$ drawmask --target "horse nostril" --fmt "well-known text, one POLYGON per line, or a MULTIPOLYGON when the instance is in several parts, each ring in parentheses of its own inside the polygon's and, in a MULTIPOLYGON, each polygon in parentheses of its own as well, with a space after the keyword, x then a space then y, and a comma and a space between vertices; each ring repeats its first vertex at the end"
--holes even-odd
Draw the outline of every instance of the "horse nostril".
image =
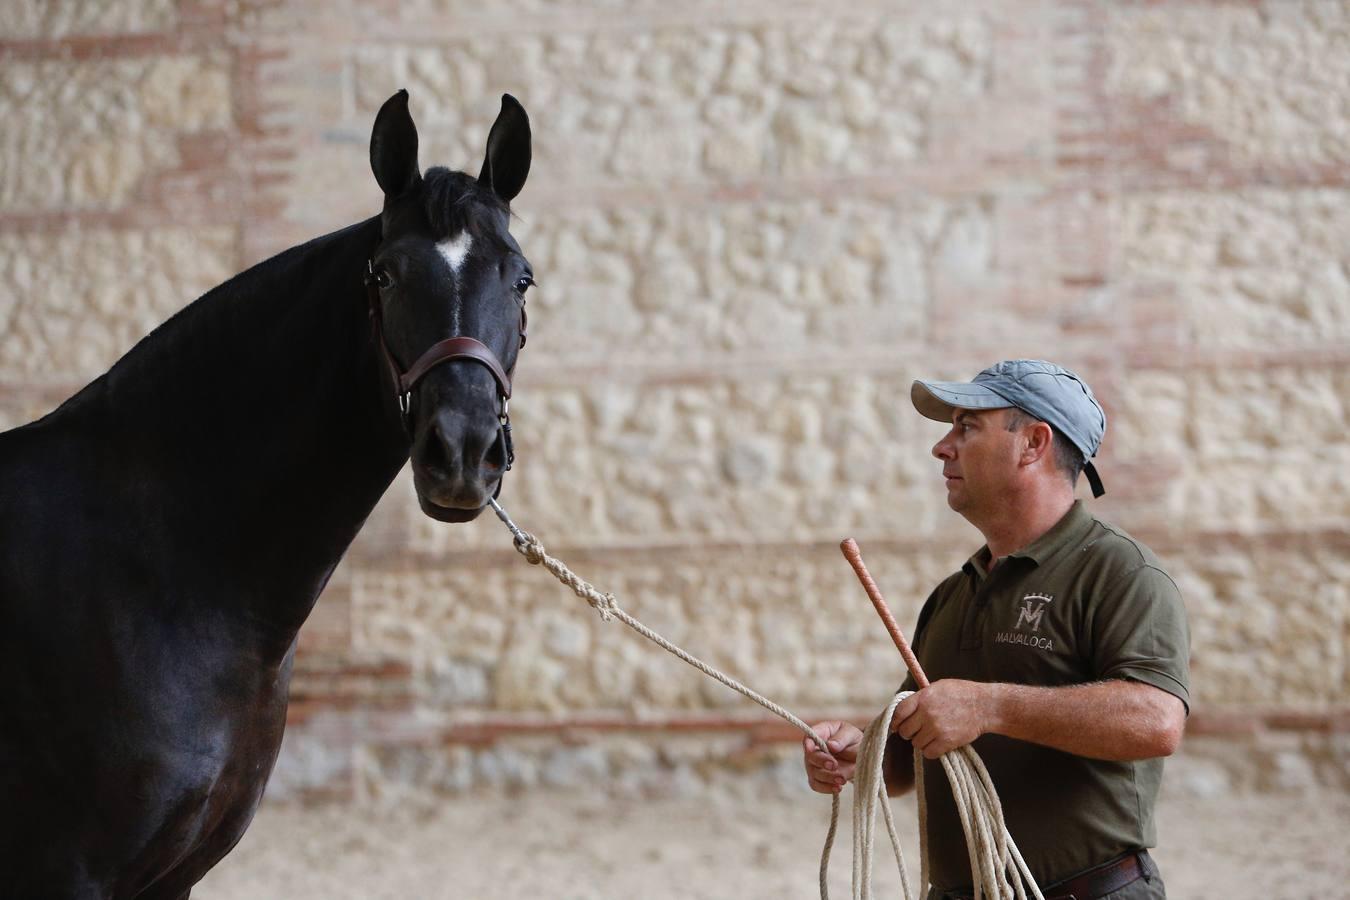
POLYGON ((484 475, 497 475, 506 468, 506 452, 500 440, 494 442, 483 455, 482 467, 484 475))
POLYGON ((448 441, 441 427, 433 425, 424 442, 420 462, 427 469, 443 477, 450 470, 451 453, 448 441))
POLYGON ((487 476, 495 476, 501 473, 505 468, 507 460, 505 447, 500 430, 495 430, 492 439, 483 452, 480 464, 481 469, 487 476))

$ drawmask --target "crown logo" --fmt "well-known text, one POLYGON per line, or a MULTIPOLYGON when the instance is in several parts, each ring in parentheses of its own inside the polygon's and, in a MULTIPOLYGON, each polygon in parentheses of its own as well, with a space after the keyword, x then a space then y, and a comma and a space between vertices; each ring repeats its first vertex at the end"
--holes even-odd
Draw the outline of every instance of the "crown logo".
POLYGON ((1053 596, 1046 594, 1033 592, 1024 596, 1024 601, 1039 601, 1048 603, 1053 601, 1053 596))

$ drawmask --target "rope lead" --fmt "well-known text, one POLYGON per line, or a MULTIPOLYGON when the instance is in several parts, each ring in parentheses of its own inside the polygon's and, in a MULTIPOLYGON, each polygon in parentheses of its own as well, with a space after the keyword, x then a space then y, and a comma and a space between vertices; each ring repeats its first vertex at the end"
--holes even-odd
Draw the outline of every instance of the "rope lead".
MULTIPOLYGON (((969 850, 975 898, 1010 900, 1044 899, 1005 826, 1002 810, 987 771, 975 751, 967 745, 940 757, 952 788, 969 850)), ((906 900, 914 900, 883 776, 884 749, 895 708, 910 692, 897 693, 888 706, 866 729, 859 751, 854 780, 852 893, 854 900, 870 900, 876 808, 881 807, 898 866, 906 900)), ((623 610, 611 593, 602 593, 576 575, 561 561, 549 555, 539 540, 516 525, 494 498, 489 501, 495 513, 512 533, 516 550, 531 564, 541 565, 609 621, 615 618, 695 668, 795 726, 829 755, 828 744, 799 717, 663 638, 623 610)), ((916 750, 914 761, 922 846, 921 884, 926 888, 929 878, 922 755, 916 750)), ((839 794, 832 794, 831 818, 821 855, 819 882, 821 900, 829 900, 827 870, 839 819, 839 794)))

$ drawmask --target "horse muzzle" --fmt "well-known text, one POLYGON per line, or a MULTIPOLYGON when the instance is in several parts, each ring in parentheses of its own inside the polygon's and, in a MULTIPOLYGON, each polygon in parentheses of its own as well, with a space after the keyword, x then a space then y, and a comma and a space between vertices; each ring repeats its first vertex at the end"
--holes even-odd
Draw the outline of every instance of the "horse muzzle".
POLYGON ((465 414, 453 408, 441 408, 430 414, 416 435, 411 455, 415 485, 421 507, 426 514, 441 521, 463 522, 476 517, 500 488, 502 477, 509 466, 499 417, 465 414))

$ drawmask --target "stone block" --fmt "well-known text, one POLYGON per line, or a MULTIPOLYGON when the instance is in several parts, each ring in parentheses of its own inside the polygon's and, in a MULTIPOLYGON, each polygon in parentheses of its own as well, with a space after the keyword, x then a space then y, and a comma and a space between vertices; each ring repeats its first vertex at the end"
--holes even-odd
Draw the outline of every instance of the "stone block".
POLYGON ((1260 527, 1342 527, 1350 518, 1350 449, 1343 437, 1350 428, 1350 372, 1343 365, 1286 366, 1239 370, 1226 368, 1194 370, 1187 379, 1191 406, 1189 428, 1193 454, 1187 461, 1187 524, 1194 528, 1255 530, 1260 527))
POLYGON ((0 7, 0 34, 7 40, 58 39, 84 35, 104 37, 121 34, 133 34, 166 30, 177 21, 177 4, 172 0, 11 0, 0 7))
POLYGON ((1347 779, 1342 760, 1337 761, 1338 747, 1344 744, 1343 735, 1261 731, 1243 736, 1188 736, 1178 754, 1167 761, 1164 792, 1199 799, 1226 794, 1254 794, 1271 793, 1312 795, 1325 791, 1339 792, 1345 790, 1347 779))
MULTIPOLYGON (((1251 171, 1264 166, 1330 171, 1350 161, 1350 144, 1345 140, 1343 107, 1336 87, 1350 77, 1350 57, 1344 52, 1350 35, 1350 16, 1343 5, 1314 1, 1276 3, 1269 7, 1192 5, 1165 9, 1132 4, 1111 8, 1107 33, 1111 63, 1107 89, 1122 104, 1165 110, 1165 128, 1178 138, 1159 147, 1168 165, 1193 169, 1200 177, 1207 166, 1251 171)), ((1142 145, 1150 139, 1147 132, 1129 136, 1142 145)))
POLYGON ((1292 705, 1296 708, 1336 702, 1344 697, 1347 645, 1344 622, 1350 614, 1344 584, 1350 575, 1341 546, 1265 547, 1254 541, 1220 542, 1183 552, 1157 547, 1182 592, 1192 631, 1192 705, 1202 708, 1292 705))
POLYGON ((345 799, 350 792, 354 763, 354 748, 350 737, 335 734, 331 729, 332 716, 328 714, 326 723, 310 722, 301 727, 288 728, 267 789, 269 800, 300 800, 310 797, 339 797, 345 799))
POLYGON ((928 281, 932 273, 960 272, 968 279, 989 271, 992 238, 988 211, 976 201, 946 201, 920 196, 898 201, 800 201, 738 204, 716 208, 667 208, 543 210, 529 214, 516 230, 542 286, 533 294, 531 346, 521 369, 561 361, 685 360, 743 351, 786 353, 829 352, 866 342, 878 348, 924 341, 932 302, 928 281))
POLYGON ((1120 381, 1119 390, 1112 399, 1107 438, 1113 455, 1121 458, 1184 457, 1189 450, 1190 415, 1192 405, 1185 376, 1180 372, 1136 370, 1120 381))
POLYGON ((1350 305, 1344 301, 1350 288, 1346 275, 1350 254, 1350 195, 1339 189, 1287 190, 1253 189, 1231 193, 1197 192, 1147 192, 1129 196, 1123 204, 1119 229, 1124 267, 1141 292, 1158 296, 1183 309, 1192 340, 1207 348, 1257 349, 1350 339, 1350 305))
POLYGON ((13 213, 86 210, 116 210, 128 204, 147 182, 181 165, 179 138, 227 127, 232 114, 228 58, 223 54, 167 55, 76 62, 52 60, 12 61, 0 66, 0 114, 13 138, 5 143, 0 171, 0 212, 13 213))
POLYGON ((0 317, 9 323, 4 341, 0 343, 0 375, 78 384, 103 372, 141 338, 177 310, 234 273, 237 264, 234 228, 90 229, 71 227, 48 233, 0 233, 0 277, 9 287, 0 297, 0 317))
POLYGON ((377 744, 366 746, 357 752, 354 773, 356 798, 376 806, 402 804, 431 793, 440 794, 459 794, 484 785, 475 770, 473 751, 463 747, 430 748, 424 745, 377 744))
MULTIPOLYGON (((1123 487, 1132 491, 1146 476, 1157 482, 1141 503, 1128 503, 1122 508, 1131 526, 1206 531, 1342 527, 1350 515, 1350 485, 1343 473, 1350 452, 1341 436, 1350 425, 1345 399, 1350 389, 1343 365, 1312 360, 1305 364, 1245 365, 1239 363, 1133 371, 1116 379, 1113 391, 1103 394, 1110 420, 1105 446, 1109 456, 1104 472, 1114 469, 1131 482, 1123 487)), ((1113 490, 1106 499, 1108 509, 1122 498, 1113 490)))

